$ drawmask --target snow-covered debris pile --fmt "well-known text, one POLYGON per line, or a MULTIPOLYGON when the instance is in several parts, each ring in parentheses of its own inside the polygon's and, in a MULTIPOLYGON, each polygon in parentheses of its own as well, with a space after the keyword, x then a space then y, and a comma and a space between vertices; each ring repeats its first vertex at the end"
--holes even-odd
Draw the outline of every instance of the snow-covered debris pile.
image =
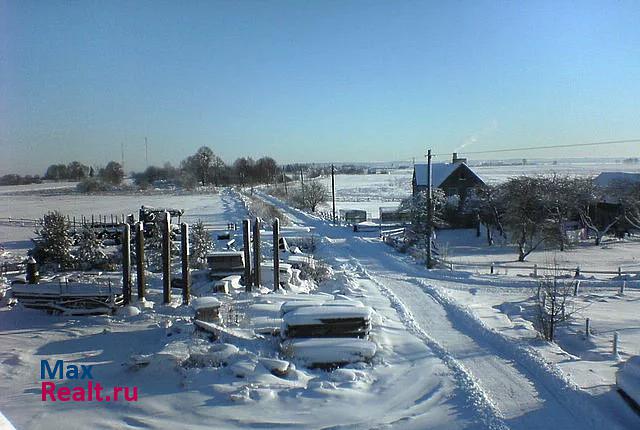
POLYGON ((624 363, 618 371, 616 375, 616 384, 619 390, 620 390, 640 407, 640 356, 634 356, 624 363))
POLYGON ((285 313, 283 317, 281 332, 282 337, 287 338, 312 337, 356 337, 363 338, 367 336, 371 328, 371 317, 372 311, 370 307, 330 303, 314 306, 303 306, 285 313))
POLYGON ((363 339, 345 338, 311 338, 309 339, 290 339, 283 342, 282 347, 283 354, 294 357, 302 362, 309 367, 335 367, 351 363, 366 361, 370 361, 376 353, 376 345, 372 342, 363 339))

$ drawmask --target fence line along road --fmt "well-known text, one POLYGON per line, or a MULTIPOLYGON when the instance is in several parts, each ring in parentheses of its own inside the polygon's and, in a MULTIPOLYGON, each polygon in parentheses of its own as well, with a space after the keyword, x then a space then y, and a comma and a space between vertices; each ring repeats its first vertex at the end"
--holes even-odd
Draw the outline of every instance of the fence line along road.
MULTIPOLYGON (((619 267, 615 270, 600 270, 584 268, 582 266, 568 267, 545 267, 533 263, 529 265, 518 264, 492 263, 468 263, 458 262, 442 259, 440 261, 451 269, 455 266, 461 267, 493 269, 501 268, 506 269, 535 270, 545 272, 567 272, 574 273, 578 275, 583 274, 626 276, 640 276, 640 270, 625 270, 619 267)), ((398 242, 398 238, 404 233, 404 229, 399 228, 381 231, 381 236, 384 242, 392 246, 398 242)))

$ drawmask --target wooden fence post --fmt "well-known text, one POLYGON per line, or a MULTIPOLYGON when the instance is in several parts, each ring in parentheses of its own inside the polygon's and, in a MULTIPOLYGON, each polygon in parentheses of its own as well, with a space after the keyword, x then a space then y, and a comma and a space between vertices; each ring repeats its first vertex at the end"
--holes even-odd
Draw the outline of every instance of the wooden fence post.
POLYGON ((586 318, 585 323, 585 333, 586 337, 589 337, 590 335, 590 318, 586 318))
POLYGON ((165 211, 164 214, 164 218, 162 222, 162 260, 163 282, 163 303, 167 304, 171 302, 171 228, 171 218, 170 213, 165 211))
POLYGON ((131 245, 130 247, 131 239, 130 225, 124 224, 123 228, 122 249, 123 282, 123 297, 124 305, 130 304, 131 300, 131 245))
POLYGON ((280 279, 279 266, 280 268, 279 259, 279 218, 275 218, 273 225, 273 269, 274 287, 274 291, 278 291, 280 287, 280 279))
POLYGON ((254 232, 253 236, 254 246, 254 270, 253 285, 257 287, 261 286, 261 261, 260 238, 260 225, 261 221, 260 218, 256 218, 254 224, 254 232))
POLYGON ((181 223, 181 251, 182 265, 181 263, 182 272, 183 304, 189 305, 190 295, 190 290, 191 282, 189 268, 189 258, 190 254, 189 245, 189 229, 187 223, 181 223))
POLYGON ((246 219, 243 222, 243 245, 245 265, 244 272, 244 276, 245 292, 251 292, 252 288, 251 269, 251 260, 250 243, 251 239, 250 234, 250 220, 246 219))
POLYGON ((144 227, 143 222, 138 222, 136 225, 136 251, 137 273, 137 292, 138 300, 143 300, 145 297, 146 282, 145 263, 144 238, 144 227))

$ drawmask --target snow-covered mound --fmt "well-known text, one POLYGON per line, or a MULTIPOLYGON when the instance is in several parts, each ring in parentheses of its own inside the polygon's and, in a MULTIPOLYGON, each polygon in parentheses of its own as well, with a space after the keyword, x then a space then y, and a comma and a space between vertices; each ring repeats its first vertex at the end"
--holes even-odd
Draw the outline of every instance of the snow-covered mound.
POLYGON ((621 390, 637 404, 640 405, 640 356, 634 356, 625 362, 616 374, 616 381, 617 387, 621 390))

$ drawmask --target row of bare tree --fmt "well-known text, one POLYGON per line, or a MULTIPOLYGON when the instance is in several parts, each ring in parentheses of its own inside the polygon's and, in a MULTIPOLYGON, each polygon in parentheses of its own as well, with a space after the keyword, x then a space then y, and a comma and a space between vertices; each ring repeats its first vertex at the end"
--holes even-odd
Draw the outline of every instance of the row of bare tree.
MULTIPOLYGON (((467 213, 478 214, 479 219, 486 227, 489 246, 494 244, 493 232, 497 231, 499 235, 517 245, 519 261, 524 261, 529 254, 544 244, 548 247, 555 246, 562 251, 568 246, 567 226, 576 223, 587 230, 595 239, 594 244, 600 245, 604 236, 611 233, 614 228, 620 231, 640 228, 640 183, 615 181, 606 187, 598 187, 593 178, 554 175, 550 176, 523 176, 512 178, 501 184, 484 186, 475 190, 458 209, 467 213)), ((420 193, 404 201, 402 207, 411 210, 413 230, 417 237, 426 231, 427 193, 420 193)), ((446 214, 447 199, 441 190, 434 190, 433 201, 436 225, 440 222, 446 224, 446 214)))

